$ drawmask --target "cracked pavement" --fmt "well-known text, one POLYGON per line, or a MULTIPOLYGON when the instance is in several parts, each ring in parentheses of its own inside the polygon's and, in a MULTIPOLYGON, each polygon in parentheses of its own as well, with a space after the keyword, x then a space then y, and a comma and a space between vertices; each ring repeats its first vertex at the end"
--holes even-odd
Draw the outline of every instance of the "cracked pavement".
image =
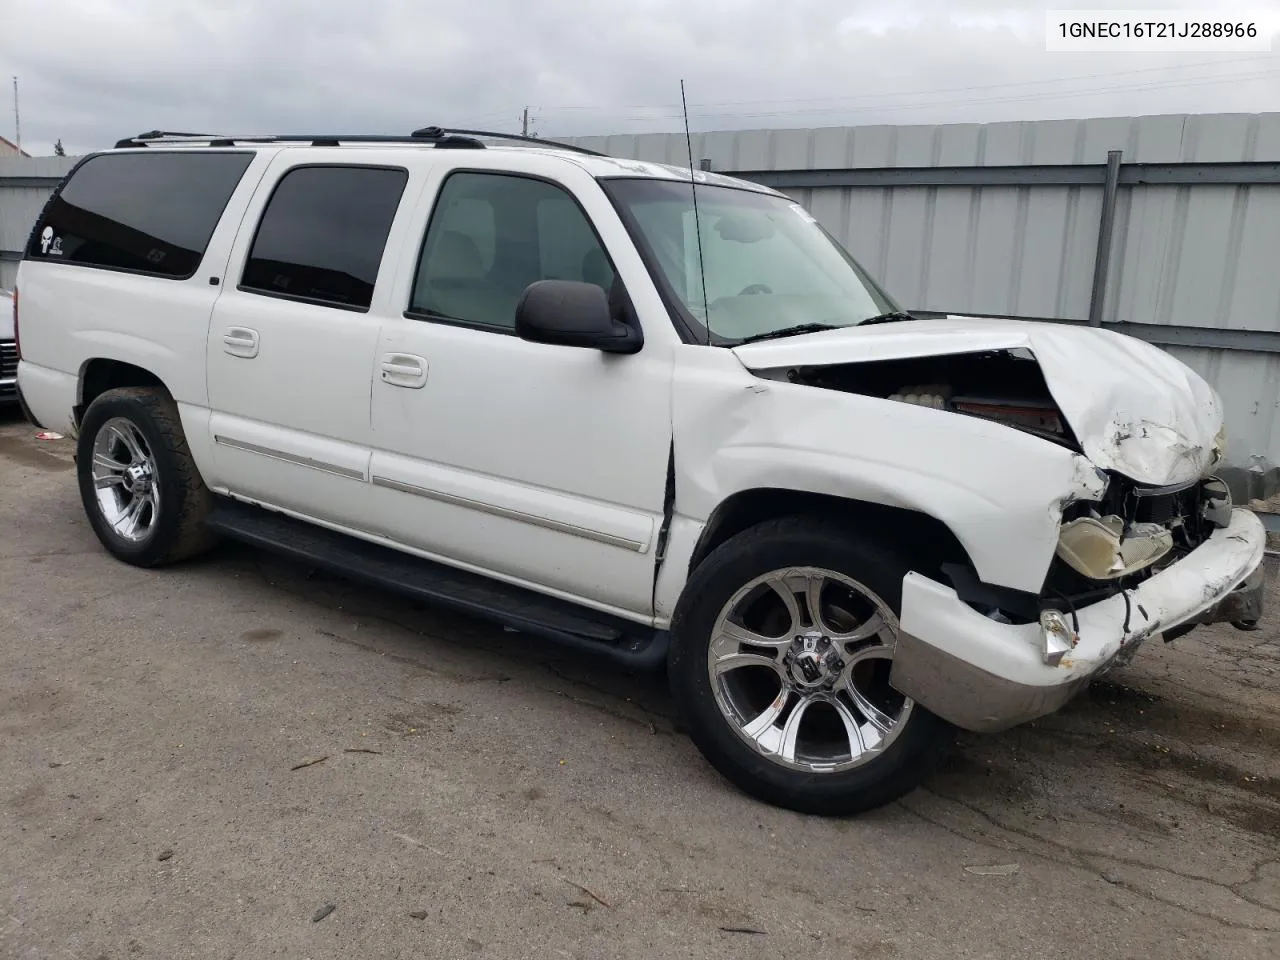
POLYGON ((79 508, 68 442, 35 442, 33 428, 10 417, 0 422, 0 958, 67 960, 143 957, 604 957, 1112 958, 1271 958, 1280 955, 1280 601, 1271 582, 1270 617, 1256 633, 1204 627, 1166 647, 1155 641, 1059 714, 999 736, 964 735, 941 770, 905 800, 855 820, 827 821, 780 811, 747 799, 715 774, 676 727, 663 684, 578 659, 546 644, 342 582, 237 546, 160 573, 115 563, 98 546, 79 508))

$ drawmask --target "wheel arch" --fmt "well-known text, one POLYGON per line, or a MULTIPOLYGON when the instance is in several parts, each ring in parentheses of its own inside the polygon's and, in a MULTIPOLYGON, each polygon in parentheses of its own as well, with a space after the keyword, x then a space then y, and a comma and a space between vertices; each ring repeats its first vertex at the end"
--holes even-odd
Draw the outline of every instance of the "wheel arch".
POLYGON ((109 357, 91 357, 81 365, 78 378, 76 401, 73 411, 73 421, 77 427, 81 424, 85 410, 99 396, 109 390, 126 387, 159 387, 172 397, 173 393, 160 377, 149 370, 137 365, 109 357))
POLYGON ((969 554, 955 533, 941 520, 926 512, 874 502, 796 489, 773 487, 759 487, 739 491, 727 497, 714 509, 695 544, 687 571, 689 576, 709 554, 732 537, 762 522, 786 516, 818 516, 854 532, 892 540, 904 546, 913 562, 923 561, 921 573, 939 575, 941 564, 950 562, 973 565, 969 554))

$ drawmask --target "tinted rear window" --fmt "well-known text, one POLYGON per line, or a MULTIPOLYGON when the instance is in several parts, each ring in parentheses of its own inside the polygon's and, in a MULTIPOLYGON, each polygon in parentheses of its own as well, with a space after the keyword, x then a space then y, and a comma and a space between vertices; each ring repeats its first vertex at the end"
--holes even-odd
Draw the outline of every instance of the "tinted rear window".
POLYGON ((169 153, 106 154, 88 159, 76 171, 50 205, 33 235, 26 254, 29 258, 72 263, 184 279, 195 273, 225 206, 254 156, 250 153, 169 153))
POLYGON ((344 166, 297 167, 283 176, 268 202, 247 261, 241 284, 242 289, 312 302, 358 309, 368 309, 387 238, 408 177, 403 169, 344 166))

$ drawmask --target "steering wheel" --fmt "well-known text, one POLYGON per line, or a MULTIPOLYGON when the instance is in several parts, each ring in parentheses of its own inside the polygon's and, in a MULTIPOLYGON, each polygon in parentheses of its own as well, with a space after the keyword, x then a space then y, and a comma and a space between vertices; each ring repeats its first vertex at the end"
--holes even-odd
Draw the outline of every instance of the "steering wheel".
POLYGON ((770 294, 774 293, 768 285, 761 283, 754 283, 741 290, 739 295, 770 294))

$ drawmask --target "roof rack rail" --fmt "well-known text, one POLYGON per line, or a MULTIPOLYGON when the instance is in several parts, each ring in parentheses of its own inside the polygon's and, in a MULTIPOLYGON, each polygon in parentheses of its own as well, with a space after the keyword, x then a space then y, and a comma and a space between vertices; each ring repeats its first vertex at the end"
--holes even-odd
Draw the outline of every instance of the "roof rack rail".
POLYGON ((431 144, 437 148, 485 148, 479 137, 548 146, 593 156, 605 156, 598 152, 574 145, 535 137, 489 131, 466 130, 429 126, 414 131, 411 135, 331 134, 287 135, 236 135, 195 133, 155 130, 119 140, 115 145, 116 149, 148 146, 154 143, 207 143, 211 146, 230 147, 240 143, 309 143, 315 146, 338 146, 344 143, 364 143, 431 144))
POLYGON ((413 132, 412 136, 430 139, 448 135, 457 135, 473 137, 483 137, 528 143, 558 148, 593 156, 605 156, 605 154, 579 146, 558 141, 518 134, 510 134, 492 131, 446 128, 435 126, 428 126, 413 132))
MULTIPOLYGON (((239 144, 305 143, 317 146, 339 146, 343 143, 398 143, 423 145, 424 138, 415 136, 358 134, 354 135, 333 134, 259 135, 238 135, 182 133, 167 131, 151 131, 117 141, 115 148, 145 147, 154 144, 192 144, 207 143, 212 146, 230 147, 239 144)), ((457 136, 435 137, 432 146, 443 147, 484 148, 484 144, 478 140, 457 136)))

